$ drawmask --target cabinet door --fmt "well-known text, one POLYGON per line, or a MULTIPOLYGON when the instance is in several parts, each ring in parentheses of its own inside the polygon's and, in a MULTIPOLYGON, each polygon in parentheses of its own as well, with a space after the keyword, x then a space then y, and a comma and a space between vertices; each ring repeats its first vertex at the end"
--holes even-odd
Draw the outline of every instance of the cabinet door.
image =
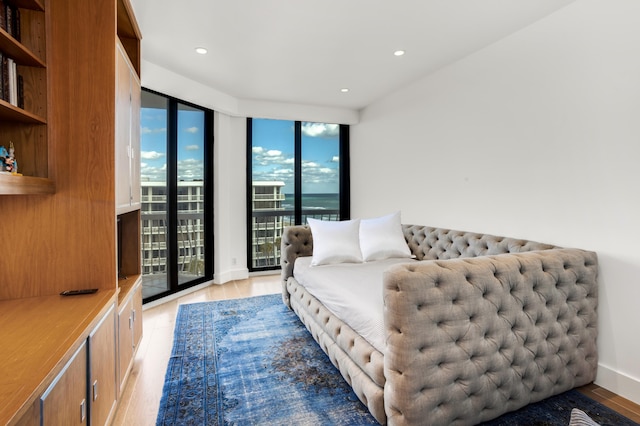
POLYGON ((140 131, 141 95, 141 84, 139 79, 134 70, 130 67, 130 85, 131 107, 130 136, 130 162, 131 178, 130 182, 131 206, 134 210, 140 208, 141 204, 140 162, 140 131))
POLYGON ((71 425, 87 425, 87 390, 86 386, 87 368, 87 347, 85 342, 75 354, 45 392, 41 398, 41 408, 42 424, 55 426, 56 425, 64 426, 71 425))
POLYGON ((143 334, 143 323, 142 308, 143 304, 142 289, 141 280, 132 298, 133 310, 133 316, 134 320, 133 325, 133 343, 134 351, 136 350, 142 338, 143 334))
POLYGON ((141 280, 139 280, 136 285, 131 296, 119 309, 119 333, 118 337, 119 345, 119 395, 121 393, 131 369, 133 358, 142 337, 142 291, 141 280))
POLYGON ((116 207, 118 212, 122 213, 140 208, 140 138, 141 83, 122 47, 118 42, 116 50, 116 139, 115 143, 116 171, 116 207))
POLYGON ((132 298, 129 298, 127 302, 120 308, 120 312, 118 318, 118 322, 119 362, 119 379, 120 393, 121 393, 125 383, 133 356, 133 330, 134 326, 133 309, 133 303, 132 298))
POLYGON ((130 160, 130 131, 131 125, 130 70, 127 61, 122 50, 118 44, 116 51, 116 103, 115 156, 116 210, 124 212, 128 211, 131 203, 130 183, 131 179, 130 160))
POLYGON ((89 388, 91 425, 105 425, 110 419, 116 405, 116 342, 115 338, 116 313, 115 302, 99 324, 89 336, 90 372, 89 388))

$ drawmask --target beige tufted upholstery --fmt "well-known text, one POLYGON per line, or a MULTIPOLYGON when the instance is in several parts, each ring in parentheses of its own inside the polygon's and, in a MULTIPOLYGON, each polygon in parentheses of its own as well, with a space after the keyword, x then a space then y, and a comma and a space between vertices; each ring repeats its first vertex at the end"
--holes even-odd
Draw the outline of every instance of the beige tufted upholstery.
POLYGON ((576 249, 563 249, 535 242, 420 226, 403 225, 403 232, 414 255, 425 262, 396 265, 384 273, 385 326, 387 335, 387 348, 384 354, 379 353, 344 323, 332 315, 291 276, 295 257, 312 255, 312 240, 308 226, 286 228, 282 241, 283 299, 291 306, 378 421, 395 425, 468 425, 494 418, 504 413, 594 380, 597 366, 597 258, 595 253, 576 249))

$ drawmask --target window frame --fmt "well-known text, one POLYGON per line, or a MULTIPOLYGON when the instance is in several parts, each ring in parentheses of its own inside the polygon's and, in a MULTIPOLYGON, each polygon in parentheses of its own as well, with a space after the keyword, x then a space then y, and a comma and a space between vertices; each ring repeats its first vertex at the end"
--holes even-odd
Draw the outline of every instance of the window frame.
MULTIPOLYGON (((166 150, 167 154, 166 215, 166 229, 171 230, 171 235, 164 234, 166 249, 167 290, 144 298, 143 304, 169 296, 214 279, 214 142, 214 111, 208 108, 150 89, 142 87, 143 91, 165 98, 167 102, 167 142, 166 150), (203 147, 204 172, 202 189, 204 196, 204 233, 205 239, 204 246, 205 254, 203 258, 204 264, 204 275, 183 284, 179 284, 178 276, 177 263, 180 257, 178 237, 178 208, 181 203, 178 199, 179 186, 178 182, 178 115, 179 105, 183 105, 204 112, 203 147)), ((143 252, 140 258, 144 258, 143 252)))
MULTIPOLYGON (((253 200, 252 196, 253 190, 253 117, 247 117, 246 122, 246 153, 247 157, 246 174, 246 196, 247 238, 246 242, 247 266, 249 272, 255 272, 275 270, 281 269, 280 265, 261 267, 253 267, 253 200)), ((350 134, 350 126, 345 124, 339 124, 339 155, 340 159, 339 172, 339 220, 350 220, 350 159, 349 154, 350 134)), ((294 122, 294 225, 301 225, 304 212, 302 208, 302 180, 303 176, 302 169, 302 123, 323 123, 319 122, 296 120, 281 120, 294 122)))

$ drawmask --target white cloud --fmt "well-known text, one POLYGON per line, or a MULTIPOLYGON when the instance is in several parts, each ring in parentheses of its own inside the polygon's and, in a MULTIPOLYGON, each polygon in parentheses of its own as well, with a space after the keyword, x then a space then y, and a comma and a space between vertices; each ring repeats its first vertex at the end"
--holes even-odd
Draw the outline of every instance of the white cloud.
POLYGON ((339 135, 339 124, 315 123, 307 123, 302 124, 302 133, 307 136, 312 137, 323 137, 327 138, 331 137, 335 137, 339 135))
POLYGON ((279 150, 266 150, 262 147, 253 147, 252 151, 254 155, 254 165, 265 166, 273 165, 278 166, 286 164, 290 164, 294 161, 293 157, 289 157, 285 155, 279 150))
POLYGON ((141 134, 149 134, 166 133, 166 128, 156 128, 152 129, 147 127, 143 127, 142 129, 141 127, 141 134))
POLYGON ((160 167, 149 166, 145 163, 141 163, 141 179, 144 181, 161 182, 166 181, 166 163, 160 167))
MULTIPOLYGON (((179 181, 186 181, 199 180, 203 179, 203 174, 204 166, 202 160, 194 159, 187 159, 179 161, 178 162, 177 166, 178 178, 179 181)), ((164 171, 161 173, 162 177, 161 181, 164 181, 166 176, 166 163, 163 168, 164 171)))
POLYGON ((140 156, 141 158, 149 160, 155 160, 164 157, 165 155, 166 154, 154 151, 141 151, 140 156))
POLYGON ((184 149, 188 151, 195 151, 200 149, 199 145, 197 145, 193 144, 195 145, 191 145, 185 146, 185 148, 184 149))
POLYGON ((186 132, 189 133, 197 133, 199 129, 200 128, 193 126, 195 127, 190 127, 185 129, 186 132))
POLYGON ((333 156, 331 162, 338 163, 339 163, 340 160, 339 156, 333 156))

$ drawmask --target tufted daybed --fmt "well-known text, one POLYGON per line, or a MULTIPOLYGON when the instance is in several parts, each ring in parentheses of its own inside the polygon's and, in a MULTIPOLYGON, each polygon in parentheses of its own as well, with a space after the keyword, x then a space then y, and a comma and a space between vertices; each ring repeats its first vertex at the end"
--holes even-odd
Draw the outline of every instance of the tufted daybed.
POLYGON ((469 425, 492 419, 526 405, 595 380, 597 364, 597 253, 576 249, 566 249, 536 242, 421 226, 401 225, 411 253, 420 261, 392 266, 384 273, 383 284, 385 349, 378 351, 301 286, 293 275, 295 259, 313 254, 313 239, 309 226, 291 226, 283 231, 281 259, 284 302, 296 313, 360 399, 380 424, 401 425, 469 425))

